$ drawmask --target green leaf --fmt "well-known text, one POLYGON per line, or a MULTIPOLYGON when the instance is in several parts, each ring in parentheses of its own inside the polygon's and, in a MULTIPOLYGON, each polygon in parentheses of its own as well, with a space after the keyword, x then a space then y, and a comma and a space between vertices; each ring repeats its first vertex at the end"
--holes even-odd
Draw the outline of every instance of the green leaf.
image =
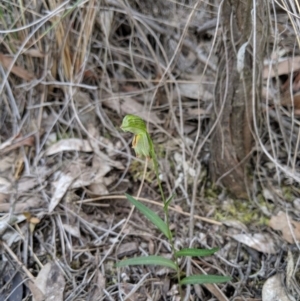
POLYGON ((226 276, 210 275, 193 275, 191 276, 190 276, 183 278, 180 282, 181 285, 196 284, 217 283, 227 282, 231 280, 231 277, 226 276))
POLYGON ((219 248, 207 249, 188 248, 187 248, 185 248, 175 252, 176 256, 191 256, 195 257, 208 256, 213 254, 219 250, 219 248))
POLYGON ((169 240, 170 236, 169 229, 167 225, 157 214, 147 207, 138 201, 130 195, 125 193, 126 196, 129 201, 146 217, 166 236, 169 240))
POLYGON ((117 267, 123 267, 133 265, 152 265, 163 266, 176 270, 177 268, 176 264, 171 260, 160 256, 144 256, 140 257, 137 257, 124 260, 116 264, 117 267))

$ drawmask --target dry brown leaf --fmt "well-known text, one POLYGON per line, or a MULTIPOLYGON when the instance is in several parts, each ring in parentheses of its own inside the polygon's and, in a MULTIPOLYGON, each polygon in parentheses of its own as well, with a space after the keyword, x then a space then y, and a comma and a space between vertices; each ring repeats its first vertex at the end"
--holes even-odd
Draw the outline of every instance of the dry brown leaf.
POLYGON ((9 229, 11 225, 17 224, 22 222, 26 220, 26 218, 23 214, 17 215, 13 215, 7 214, 0 218, 0 236, 5 232, 8 227, 9 229))
POLYGON ((5 242, 10 248, 13 244, 15 244, 22 239, 21 235, 17 232, 16 231, 14 228, 10 227, 9 229, 6 229, 5 233, 1 235, 1 241, 5 242))
POLYGON ((240 297, 236 297, 232 300, 237 301, 261 301, 261 298, 248 298, 248 297, 246 298, 242 296, 240 297))
POLYGON ((0 159, 0 174, 4 172, 5 172, 6 176, 7 174, 8 176, 9 170, 12 170, 12 167, 15 161, 15 154, 11 153, 10 153, 5 156, 1 156, 0 159))
POLYGON ((95 301, 102 300, 103 294, 103 290, 105 289, 106 281, 105 277, 102 274, 98 269, 96 272, 96 274, 92 281, 91 285, 91 289, 89 293, 90 295, 88 299, 88 300, 93 301, 95 301))
MULTIPOLYGON (((94 139, 91 139, 90 142, 92 146, 93 150, 95 154, 94 158, 98 157, 97 158, 98 162, 99 160, 99 165, 94 162, 93 161, 93 166, 95 166, 97 168, 102 165, 102 167, 101 167, 102 169, 104 165, 107 165, 112 166, 120 170, 123 170, 124 168, 123 163, 118 160, 111 159, 110 157, 101 151, 100 152, 99 145, 94 139)), ((95 139, 97 139, 96 136, 95 139)))
POLYGON ((97 174, 98 177, 102 177, 106 175, 107 173, 111 171, 111 167, 105 159, 105 158, 96 155, 93 157, 92 164, 93 168, 96 170, 97 174))
POLYGON ((71 234, 73 236, 77 238, 80 238, 81 235, 79 230, 78 227, 68 224, 63 224, 63 226, 64 230, 71 234))
POLYGON ((295 56, 297 57, 287 58, 276 64, 273 64, 273 65, 270 71, 269 70, 270 67, 268 63, 264 68, 263 73, 263 78, 266 79, 269 77, 274 77, 278 75, 278 76, 286 74, 290 74, 293 70, 293 72, 300 69, 300 56, 295 56))
MULTIPOLYGON (((13 66, 11 70, 12 73, 21 78, 27 81, 29 81, 35 78, 34 74, 33 74, 30 72, 21 67, 17 66, 13 66)), ((13 60, 13 58, 3 54, 4 53, 0 53, 0 62, 3 67, 7 69, 9 68, 13 60)))
POLYGON ((86 167, 82 165, 77 165, 79 166, 73 165, 71 165, 71 166, 68 173, 74 175, 74 180, 71 185, 70 188, 74 189, 79 188, 81 188, 89 185, 95 181, 96 175, 96 171, 94 168, 86 167))
POLYGON ((237 220, 226 220, 222 222, 222 223, 228 227, 231 227, 247 233, 248 231, 248 229, 245 224, 237 220))
MULTIPOLYGON (((53 182, 52 185, 54 189, 54 192, 50 201, 49 208, 49 213, 51 213, 59 203, 71 185, 71 184, 74 180, 74 176, 69 174, 60 173, 60 175, 58 181, 53 182)), ((76 174, 75 178, 77 176, 76 174)))
MULTIPOLYGON (((37 286, 44 295, 45 297, 45 301, 55 300, 56 301, 63 301, 63 294, 65 286, 65 280, 63 274, 61 270, 56 263, 52 262, 48 262, 41 270, 38 275, 35 281, 36 286, 37 286)), ((34 301, 38 301, 35 298, 34 301)))
POLYGON ((274 243, 272 239, 269 235, 265 234, 256 233, 254 234, 250 234, 247 233, 243 234, 237 234, 230 236, 239 242, 244 244, 258 251, 263 253, 274 254, 276 253, 274 243))
POLYGON ((111 27, 114 15, 114 14, 113 10, 105 10, 107 11, 103 11, 99 12, 99 20, 98 20, 100 24, 101 28, 103 32, 108 39, 109 36, 111 31, 111 27))
POLYGON ((214 295, 218 301, 229 301, 229 300, 222 291, 216 284, 205 284, 206 289, 210 291, 210 293, 214 295))
POLYGON ((192 99, 196 99, 196 100, 200 99, 204 101, 208 101, 212 99, 213 99, 213 95, 205 89, 201 83, 198 83, 193 82, 189 83, 182 83, 178 84, 179 89, 181 96, 187 97, 192 99))
POLYGON ((101 178, 97 181, 97 179, 95 182, 88 186, 88 193, 89 197, 95 197, 99 196, 108 195, 109 193, 109 192, 106 185, 105 186, 104 180, 105 179, 101 178))
POLYGON ((193 116, 198 116, 209 115, 211 110, 209 109, 210 110, 199 108, 188 108, 188 115, 193 116))
POLYGON ((284 283, 281 279, 280 274, 276 274, 270 278, 264 283, 262 291, 262 301, 290 301, 295 300, 295 299, 288 295, 285 288, 282 284, 284 283))
MULTIPOLYGON (((111 166, 110 166, 108 161, 98 155, 93 156, 93 161, 92 165, 95 172, 95 177, 93 183, 92 183, 88 186, 89 192, 89 196, 99 196, 108 194, 107 186, 104 180, 104 176, 109 172, 111 171, 111 166)), ((100 152, 99 150, 97 153, 100 152)))
POLYGON ((7 203, 7 202, 9 199, 10 195, 8 194, 6 194, 0 193, 0 212, 2 212, 1 209, 1 205, 7 203))
POLYGON ((19 156, 15 162, 14 165, 14 178, 17 180, 19 180, 23 172, 25 164, 24 165, 24 160, 23 156, 19 156))
MULTIPOLYGON (((122 282, 119 287, 120 287, 120 293, 121 295, 125 295, 123 299, 123 300, 134 301, 146 300, 145 297, 146 296, 145 287, 144 285, 138 286, 136 284, 134 285, 130 283, 122 282), (139 288, 139 290, 137 293, 137 289, 139 288)), ((125 281, 127 281, 130 279, 128 278, 129 279, 125 281)), ((124 276, 127 277, 129 276, 124 276)))
POLYGON ((291 289, 293 280, 293 276, 295 271, 295 264, 292 252, 289 249, 288 251, 287 258, 286 263, 287 261, 286 270, 286 285, 288 289, 291 289))
POLYGON ((63 139, 52 145, 46 150, 45 154, 46 156, 50 156, 60 152, 67 151, 89 152, 90 152, 94 151, 93 150, 89 142, 89 141, 81 139, 73 138, 69 138, 71 139, 63 139))
MULTIPOLYGON (((97 160, 93 162, 95 163, 96 167, 87 167, 83 164, 77 163, 70 164, 65 171, 57 173, 58 180, 52 183, 54 191, 49 206, 49 212, 52 212, 61 200, 65 194, 69 189, 74 189, 78 188, 87 187, 91 188, 95 184, 95 189, 98 193, 101 189, 100 195, 105 194, 109 194, 104 183, 104 175, 108 173, 112 168, 107 164, 111 164, 103 159, 101 165, 97 160), (95 162, 98 162, 97 165, 95 162)), ((100 194, 96 193, 97 197, 100 194)), ((100 160, 102 159, 96 157, 100 160)))
POLYGON ((278 231, 278 230, 282 232, 282 237, 288 242, 292 244, 296 241, 300 241, 300 222, 293 221, 287 214, 281 211, 275 216, 272 216, 271 220, 269 222, 269 226, 273 229, 278 231))
POLYGON ((37 285, 30 280, 27 283, 28 286, 33 296, 32 300, 35 301, 45 301, 45 297, 43 293, 41 291, 37 286, 37 285))
POLYGON ((6 178, 2 177, 0 177, 0 193, 5 194, 10 194, 12 191, 12 184, 10 180, 6 178))
POLYGON ((40 49, 34 48, 29 48, 31 49, 27 49, 24 53, 23 51, 23 54, 28 55, 32 57, 43 58, 47 55, 39 50, 40 49))
POLYGON ((23 177, 19 179, 18 184, 18 191, 21 192, 26 192, 30 190, 36 186, 42 181, 42 177, 38 178, 40 179, 35 178, 31 178, 26 176, 23 176, 23 177))
POLYGON ((138 246, 136 242, 127 242, 129 243, 125 243, 121 245, 117 252, 117 256, 118 258, 122 258, 128 256, 132 256, 132 255, 137 253, 138 251, 138 246))
POLYGON ((76 112, 77 115, 78 113, 78 117, 83 126, 88 129, 89 127, 94 125, 96 122, 96 113, 95 108, 91 104, 92 102, 91 97, 88 93, 80 91, 78 91, 72 96, 73 98, 74 104, 76 112))
MULTIPOLYGON (((23 202, 18 201, 14 206, 14 213, 17 214, 25 212, 27 212, 33 209, 42 208, 44 204, 44 201, 40 198, 36 197, 32 197, 23 202)), ((4 203, 0 204, 0 212, 9 212, 9 211, 11 208, 11 204, 9 203, 4 203)))
POLYGON ((114 98, 103 100, 103 104, 107 107, 108 107, 117 112, 124 115, 127 114, 133 114, 137 115, 146 121, 155 124, 159 124, 163 123, 163 119, 162 121, 154 112, 150 112, 142 105, 132 98, 130 97, 125 97, 121 100, 116 98, 114 98))
POLYGON ((281 105, 289 107, 294 107, 295 111, 295 116, 296 114, 296 112, 300 110, 300 94, 299 92, 295 94, 291 97, 290 91, 288 90, 281 96, 280 103, 281 105))
POLYGON ((2 154, 6 154, 12 151, 13 150, 18 148, 22 146, 34 146, 35 140, 34 135, 29 135, 31 136, 23 137, 19 138, 15 137, 13 139, 9 139, 9 140, 5 142, 0 145, 0 153, 2 154))

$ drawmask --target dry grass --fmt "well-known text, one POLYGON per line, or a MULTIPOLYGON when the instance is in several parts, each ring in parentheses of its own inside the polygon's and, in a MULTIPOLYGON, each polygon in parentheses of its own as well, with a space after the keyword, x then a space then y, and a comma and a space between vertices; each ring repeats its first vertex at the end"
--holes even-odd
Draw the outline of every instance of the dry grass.
MULTIPOLYGON (((143 161, 135 158, 130 148, 129 136, 120 132, 119 127, 125 113, 138 114, 148 121, 156 145, 167 195, 176 194, 170 216, 177 246, 194 246, 202 248, 221 247, 217 256, 181 262, 183 270, 190 274, 201 273, 232 275, 233 281, 229 284, 200 286, 184 289, 188 300, 240 300, 260 298, 262 285, 275 270, 283 269, 287 249, 295 250, 278 235, 268 227, 266 221, 281 209, 298 221, 300 217, 299 191, 299 123, 297 79, 299 70, 277 75, 265 77, 263 112, 254 123, 256 142, 253 152, 251 201, 232 200, 222 188, 212 188, 208 169, 210 136, 214 127, 211 122, 218 57, 219 2, 129 1, 9 1, 3 0, 0 5, 0 218, 0 300, 42 300, 41 294, 55 295, 56 300, 176 300, 177 288, 169 271, 161 268, 134 267, 118 270, 113 266, 117 260, 138 254, 170 254, 169 245, 147 221, 136 212, 127 220, 131 208, 123 196, 124 192, 137 193, 143 170, 143 161), (274 245, 277 253, 271 255, 249 248, 231 237, 242 232, 267 234, 274 245), (47 292, 37 281, 46 266, 47 292)), ((289 3, 285 7, 295 14, 288 14, 274 2, 270 6, 271 26, 268 57, 270 63, 299 56, 299 31, 298 8, 289 3)), ((140 197, 153 209, 161 213, 161 205, 153 172, 148 168, 140 197)))

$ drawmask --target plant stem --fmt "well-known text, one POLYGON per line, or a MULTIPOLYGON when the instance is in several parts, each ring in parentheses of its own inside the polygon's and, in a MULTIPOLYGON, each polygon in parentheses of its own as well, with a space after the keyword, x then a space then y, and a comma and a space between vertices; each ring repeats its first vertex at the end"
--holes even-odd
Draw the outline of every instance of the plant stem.
POLYGON ((178 262, 178 257, 175 255, 176 253, 175 245, 174 244, 172 232, 170 230, 170 223, 169 216, 168 203, 164 194, 161 181, 159 177, 158 162, 158 160, 153 146, 152 149, 152 156, 154 168, 159 188, 164 206, 163 208, 164 208, 165 221, 168 228, 168 239, 171 247, 173 259, 176 265, 177 278, 179 290, 180 298, 182 301, 183 295, 182 288, 180 284, 180 270, 178 262))

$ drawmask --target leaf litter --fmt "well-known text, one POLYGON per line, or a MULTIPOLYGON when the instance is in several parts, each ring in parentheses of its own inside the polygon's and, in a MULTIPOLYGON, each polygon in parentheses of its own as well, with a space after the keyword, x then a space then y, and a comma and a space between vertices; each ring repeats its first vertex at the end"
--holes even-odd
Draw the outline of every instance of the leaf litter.
MULTIPOLYGON (((275 156, 272 164, 263 156, 259 145, 255 149, 257 163, 253 164, 253 196, 248 204, 253 214, 240 222, 238 217, 246 215, 243 205, 224 209, 223 205, 229 198, 225 190, 211 189, 208 170, 209 154, 209 123, 214 110, 214 85, 217 68, 217 52, 212 38, 216 31, 219 2, 209 8, 205 2, 190 21, 189 17, 193 7, 173 2, 157 2, 140 6, 134 1, 123 3, 112 1, 100 4, 92 0, 74 6, 51 2, 41 4, 35 13, 28 9, 27 0, 24 4, 13 2, 13 6, 3 5, 4 15, 14 17, 1 19, 5 34, 0 59, 1 70, 0 129, 0 168, 1 260, 6 266, 3 271, 18 270, 22 280, 31 279, 23 286, 22 281, 17 282, 26 296, 32 293, 36 301, 53 297, 57 300, 116 300, 127 295, 140 300, 158 300, 172 296, 177 298, 178 288, 171 276, 154 269, 149 271, 138 266, 117 272, 113 264, 122 256, 154 254, 158 252, 168 253, 168 246, 139 214, 133 214, 127 231, 118 236, 131 206, 122 198, 125 191, 138 192, 137 183, 131 180, 142 168, 141 160, 133 156, 126 135, 121 134, 118 127, 124 114, 139 114, 147 123, 156 143, 162 167, 168 166, 168 171, 162 169, 165 190, 175 194, 171 220, 178 245, 186 247, 193 244, 197 247, 220 247, 218 256, 192 262, 195 273, 201 269, 234 276, 231 284, 188 290, 191 298, 224 300, 241 298, 248 300, 266 298, 262 289, 262 282, 272 280, 269 292, 280 286, 277 277, 267 277, 286 262, 280 257, 298 241, 299 197, 298 184, 277 168, 279 163, 294 172, 298 172, 299 122, 296 117, 299 109, 299 50, 293 51, 285 43, 294 34, 289 26, 280 31, 280 44, 284 48, 270 51, 270 57, 264 68, 266 103, 262 104, 270 122, 260 128, 264 141, 264 145, 275 156), (195 217, 195 232, 191 231, 191 217, 195 217), (197 168, 201 169, 201 179, 197 177, 197 168), (32 24, 42 25, 33 30, 32 24), (48 19, 53 27, 47 27, 48 19), (85 205, 86 198, 92 200, 85 205)), ((161 214, 161 204, 155 191, 156 183, 150 182, 143 185, 142 200, 161 214)), ((277 26, 291 22, 280 14, 277 26)), ((0 284, 7 284, 6 280, 0 272, 0 284)), ((292 284, 295 277, 287 276, 292 284)))

